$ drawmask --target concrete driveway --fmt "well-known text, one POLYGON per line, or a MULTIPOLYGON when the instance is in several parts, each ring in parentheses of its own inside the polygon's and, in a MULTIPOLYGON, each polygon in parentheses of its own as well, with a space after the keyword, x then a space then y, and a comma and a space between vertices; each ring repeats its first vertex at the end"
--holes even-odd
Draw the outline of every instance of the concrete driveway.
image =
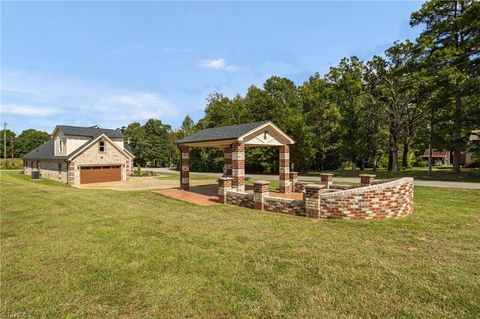
MULTIPOLYGON (((179 180, 175 179, 162 179, 157 176, 150 176, 148 177, 130 177, 128 181, 121 181, 89 184, 85 184, 74 186, 80 189, 107 189, 121 191, 156 190, 178 188, 179 186, 179 180)), ((211 179, 201 180, 191 180, 189 185, 195 186, 212 184, 216 184, 215 179, 211 179)))

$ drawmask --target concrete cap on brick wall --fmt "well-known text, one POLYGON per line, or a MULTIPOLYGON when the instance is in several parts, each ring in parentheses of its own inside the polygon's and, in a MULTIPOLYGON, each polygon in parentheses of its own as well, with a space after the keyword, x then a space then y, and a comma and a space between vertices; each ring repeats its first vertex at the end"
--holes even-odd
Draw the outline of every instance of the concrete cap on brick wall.
POLYGON ((325 188, 325 185, 313 184, 309 184, 305 185, 305 188, 317 189, 321 189, 325 188))
POLYGON ((320 176, 332 176, 335 174, 331 173, 320 173, 320 176))
POLYGON ((271 182, 267 181, 254 181, 253 184, 256 185, 267 185, 271 182))
POLYGON ((376 177, 376 175, 374 174, 359 174, 359 177, 376 177))

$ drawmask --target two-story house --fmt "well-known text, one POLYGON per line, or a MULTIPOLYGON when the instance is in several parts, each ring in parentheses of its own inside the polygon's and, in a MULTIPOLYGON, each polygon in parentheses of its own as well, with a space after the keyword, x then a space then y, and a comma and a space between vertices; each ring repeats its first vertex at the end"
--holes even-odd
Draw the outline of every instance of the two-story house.
POLYGON ((120 131, 111 129, 103 129, 96 126, 90 127, 82 127, 60 125, 55 127, 51 139, 30 152, 23 157, 24 163, 24 174, 30 174, 35 170, 40 172, 41 177, 64 182, 71 185, 115 181, 124 181, 128 179, 133 161, 134 156, 128 146, 124 141, 124 136, 120 131))

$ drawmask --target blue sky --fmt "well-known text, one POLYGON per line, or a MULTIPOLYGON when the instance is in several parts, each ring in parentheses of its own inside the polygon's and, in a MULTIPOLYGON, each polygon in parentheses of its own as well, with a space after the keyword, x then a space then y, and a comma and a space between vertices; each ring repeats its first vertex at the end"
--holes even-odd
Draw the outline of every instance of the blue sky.
POLYGON ((316 72, 325 73, 344 56, 356 55, 363 59, 369 59, 375 54, 380 54, 396 40, 414 39, 420 31, 409 27, 409 15, 421 6, 421 2, 410 1, 356 2, 262 2, 193 2, 1 2, 1 118, 16 132, 29 128, 51 131, 56 124, 93 125, 116 128, 134 121, 143 122, 149 118, 157 118, 177 128, 187 113, 196 121, 202 117, 207 94, 218 91, 230 97, 238 94, 244 95, 250 84, 260 86, 271 75, 288 77, 300 85, 316 72))

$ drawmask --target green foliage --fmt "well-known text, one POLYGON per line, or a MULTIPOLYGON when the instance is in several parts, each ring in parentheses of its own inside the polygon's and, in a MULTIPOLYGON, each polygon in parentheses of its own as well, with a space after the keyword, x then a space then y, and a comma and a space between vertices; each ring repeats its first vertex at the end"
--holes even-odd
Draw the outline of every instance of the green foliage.
POLYGON ((23 168, 23 163, 22 159, 18 158, 14 158, 13 160, 13 162, 11 158, 4 159, 2 157, 0 160, 0 169, 2 169, 11 170, 9 169, 15 170, 23 168))
POLYGON ((27 129, 22 132, 15 140, 15 153, 16 157, 21 157, 32 150, 49 140, 52 137, 46 132, 40 131, 33 129, 27 129))
POLYGON ((0 157, 2 157, 3 159, 4 153, 4 141, 6 141, 6 147, 7 157, 11 157, 11 146, 12 140, 14 140, 16 136, 16 134, 12 131, 8 129, 6 130, 1 130, 0 133, 1 142, 0 145, 0 157))
POLYGON ((412 26, 420 25, 425 28, 418 39, 418 45, 425 53, 424 61, 425 67, 432 76, 436 89, 434 95, 436 103, 431 105, 431 125, 437 139, 436 143, 454 152, 454 172, 459 172, 460 168, 459 164, 460 154, 467 146, 470 132, 478 127, 480 120, 480 23, 478 23, 480 15, 480 2, 472 0, 455 0, 449 1, 435 0, 424 3, 419 11, 413 13, 410 22, 412 26))
POLYGON ((137 122, 129 124, 127 127, 123 127, 121 130, 125 137, 125 139, 132 149, 135 156, 135 164, 143 166, 147 165, 154 166, 168 166, 171 164, 176 162, 177 152, 174 142, 176 137, 170 126, 162 124, 161 120, 153 119, 149 119, 143 126, 137 122))
POLYGON ((144 174, 142 174, 142 170, 140 165, 138 165, 137 168, 136 172, 136 176, 140 177, 144 174))

